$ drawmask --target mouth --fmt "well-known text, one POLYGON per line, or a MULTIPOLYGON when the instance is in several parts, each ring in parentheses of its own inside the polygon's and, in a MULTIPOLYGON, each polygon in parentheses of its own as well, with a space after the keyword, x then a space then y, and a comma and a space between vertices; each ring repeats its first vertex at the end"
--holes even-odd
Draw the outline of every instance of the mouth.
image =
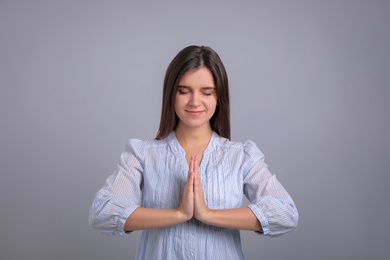
POLYGON ((197 116, 201 114, 203 111, 192 111, 186 110, 187 113, 191 115, 197 116))

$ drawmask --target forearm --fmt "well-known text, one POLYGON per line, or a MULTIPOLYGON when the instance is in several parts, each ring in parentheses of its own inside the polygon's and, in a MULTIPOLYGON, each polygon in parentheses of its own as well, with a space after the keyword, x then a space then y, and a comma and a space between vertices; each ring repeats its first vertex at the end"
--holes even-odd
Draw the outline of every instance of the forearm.
POLYGON ((217 210, 213 210, 211 209, 201 216, 197 216, 198 220, 199 220, 206 224, 222 227, 229 228, 245 230, 258 231, 262 232, 262 228, 260 223, 250 208, 246 207, 244 208, 227 209, 217 210))
POLYGON ((145 208, 139 207, 133 211, 133 213, 129 216, 124 225, 125 231, 129 231, 150 229, 170 226, 179 224, 184 222, 188 220, 188 217, 186 216, 178 210, 174 209, 159 209, 145 208))
POLYGON ((199 167, 197 163, 197 159, 195 156, 195 165, 193 165, 193 169, 194 175, 193 179, 194 181, 194 214, 195 218, 204 223, 210 225, 228 228, 237 229, 247 230, 258 231, 262 232, 262 228, 260 223, 250 208, 247 207, 243 208, 238 208, 217 210, 209 209, 205 202, 205 199, 200 178, 199 167))

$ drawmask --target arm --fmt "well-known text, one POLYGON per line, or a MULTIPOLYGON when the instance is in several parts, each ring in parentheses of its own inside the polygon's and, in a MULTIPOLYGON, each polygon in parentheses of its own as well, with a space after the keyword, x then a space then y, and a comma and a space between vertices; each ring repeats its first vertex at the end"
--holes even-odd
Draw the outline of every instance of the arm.
POLYGON ((140 207, 134 210, 132 214, 126 220, 124 228, 126 231, 141 230, 170 226, 182 223, 187 221, 192 218, 194 209, 194 205, 193 203, 194 199, 193 190, 193 172, 189 172, 187 179, 187 182, 185 186, 182 202, 178 209, 164 209, 142 208, 140 207))
POLYGON ((126 232, 170 226, 182 223, 192 218, 194 209, 193 204, 193 173, 189 173, 181 204, 178 209, 160 209, 144 208, 140 207, 142 194, 143 170, 143 143, 139 140, 131 140, 126 146, 124 151, 121 155, 121 159, 116 172, 107 179, 105 184, 97 194, 91 207, 89 220, 92 227, 101 230, 105 233, 116 235, 122 235, 126 232))
POLYGON ((258 149, 253 142, 247 142, 245 148, 246 158, 244 168, 245 175, 244 178, 244 192, 251 204, 245 208, 241 208, 217 210, 209 209, 206 205, 200 180, 199 168, 196 164, 191 167, 195 173, 194 178, 194 183, 195 209, 194 216, 199 220, 207 224, 223 227, 248 230, 252 230, 267 235, 274 236, 283 234, 291 230, 296 227, 298 220, 298 212, 293 201, 285 189, 278 181, 275 176, 269 172, 267 166, 264 162, 264 156, 258 149))
POLYGON ((142 153, 143 147, 143 141, 132 139, 126 145, 124 150, 121 154, 119 163, 117 164, 117 168, 113 175, 108 177, 103 187, 96 194, 90 209, 89 222, 91 227, 101 230, 104 233, 114 235, 124 235, 124 224, 128 216, 141 205, 141 201, 142 191, 141 191, 143 164, 143 157, 142 153))
POLYGON ((243 169, 244 169, 244 193, 250 202, 248 206, 256 216, 262 226, 264 235, 274 236, 281 235, 290 231, 297 226, 298 220, 298 211, 292 199, 280 182, 277 180, 276 176, 270 173, 267 166, 264 161, 264 156, 254 143, 249 141, 244 144, 245 158, 243 169))
POLYGON ((131 215, 127 219, 124 227, 126 232, 130 231, 150 229, 170 226, 182 223, 190 219, 184 214, 176 209, 162 209, 144 208, 138 207, 140 208, 135 209, 131 215))
POLYGON ((222 227, 229 228, 247 230, 257 231, 262 232, 262 228, 260 223, 251 209, 247 207, 243 208, 226 209, 218 210, 213 210, 208 208, 205 202, 204 194, 202 188, 200 177, 199 168, 197 161, 197 157, 195 156, 190 165, 190 172, 193 172, 194 178, 194 194, 195 198, 194 203, 194 210, 195 208, 194 217, 206 224, 222 227))
POLYGON ((253 213, 250 208, 247 207, 245 208, 226 209, 220 210, 213 210, 209 209, 201 214, 196 214, 196 218, 201 221, 207 224, 222 227, 236 229, 255 231, 262 232, 262 228, 259 222, 256 217, 253 213))

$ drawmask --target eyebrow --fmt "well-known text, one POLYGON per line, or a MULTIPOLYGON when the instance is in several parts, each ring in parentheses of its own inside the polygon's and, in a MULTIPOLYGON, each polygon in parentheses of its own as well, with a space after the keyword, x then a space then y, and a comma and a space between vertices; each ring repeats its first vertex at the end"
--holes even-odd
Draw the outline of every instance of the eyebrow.
MULTIPOLYGON (((209 86, 205 87, 200 88, 203 90, 215 90, 215 87, 209 86)), ((182 88, 187 89, 191 89, 191 87, 182 85, 180 85, 179 84, 178 89, 182 88)))

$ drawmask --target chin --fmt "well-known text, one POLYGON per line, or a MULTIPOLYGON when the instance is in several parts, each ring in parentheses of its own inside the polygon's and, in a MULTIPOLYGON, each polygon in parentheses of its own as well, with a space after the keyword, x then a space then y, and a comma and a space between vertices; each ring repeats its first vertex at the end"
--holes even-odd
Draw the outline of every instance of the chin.
POLYGON ((187 127, 188 128, 194 129, 203 127, 209 123, 207 122, 183 122, 183 126, 187 127))

